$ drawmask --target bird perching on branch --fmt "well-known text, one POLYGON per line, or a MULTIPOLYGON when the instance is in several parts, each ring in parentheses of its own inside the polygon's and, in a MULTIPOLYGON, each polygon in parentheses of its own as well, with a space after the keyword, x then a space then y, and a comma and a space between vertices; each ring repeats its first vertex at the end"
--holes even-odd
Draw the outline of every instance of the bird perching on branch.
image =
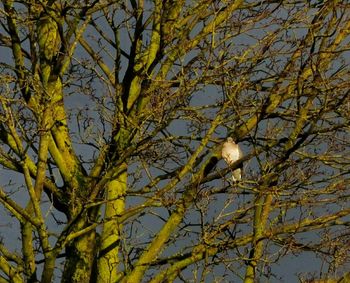
MULTIPOLYGON (((235 143, 231 137, 228 137, 226 142, 223 144, 221 153, 222 157, 229 166, 230 166, 237 161, 243 157, 243 153, 240 148, 238 144, 235 143)), ((242 170, 243 166, 242 163, 239 167, 232 172, 232 177, 234 182, 237 182, 241 180, 242 176, 242 170)))

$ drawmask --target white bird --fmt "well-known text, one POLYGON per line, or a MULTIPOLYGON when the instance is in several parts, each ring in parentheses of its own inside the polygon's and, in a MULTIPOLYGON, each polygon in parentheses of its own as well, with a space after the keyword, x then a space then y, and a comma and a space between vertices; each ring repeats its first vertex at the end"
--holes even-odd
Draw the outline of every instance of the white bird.
MULTIPOLYGON (((230 166, 235 162, 244 156, 238 144, 235 143, 231 137, 228 137, 226 142, 223 144, 221 153, 222 157, 229 166, 230 166)), ((240 168, 235 169, 233 172, 232 177, 234 182, 239 181, 241 180, 242 176, 242 165, 240 165, 240 168)))

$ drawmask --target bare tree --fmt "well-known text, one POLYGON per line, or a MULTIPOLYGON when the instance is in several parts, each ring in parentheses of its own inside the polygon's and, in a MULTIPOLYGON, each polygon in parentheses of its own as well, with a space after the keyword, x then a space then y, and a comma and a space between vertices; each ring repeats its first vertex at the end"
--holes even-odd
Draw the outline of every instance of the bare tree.
POLYGON ((1 69, 0 148, 2 224, 13 224, 12 230, 3 229, 0 247, 0 282, 171 282, 177 279, 187 282, 253 282, 266 278, 299 276, 300 280, 341 278, 349 266, 350 99, 349 47, 350 43, 350 6, 344 1, 174 1, 170 0, 136 1, 24 1, 2 0, 0 19, 1 69), (221 146, 228 136, 243 148, 244 157, 228 167, 221 157, 221 146), (318 269, 306 267, 301 274, 291 274, 288 269, 305 254, 313 256, 318 269), (232 183, 232 172, 243 164, 242 181, 232 183), (16 247, 9 244, 15 238, 20 239, 16 247), (277 264, 283 265, 283 275, 277 264))

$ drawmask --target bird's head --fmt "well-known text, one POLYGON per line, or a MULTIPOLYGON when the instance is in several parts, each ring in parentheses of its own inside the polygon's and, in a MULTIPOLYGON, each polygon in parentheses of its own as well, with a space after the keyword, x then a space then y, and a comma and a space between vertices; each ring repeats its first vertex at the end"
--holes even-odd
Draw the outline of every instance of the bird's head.
POLYGON ((232 143, 234 143, 235 145, 235 143, 232 137, 228 137, 227 140, 227 142, 232 143))

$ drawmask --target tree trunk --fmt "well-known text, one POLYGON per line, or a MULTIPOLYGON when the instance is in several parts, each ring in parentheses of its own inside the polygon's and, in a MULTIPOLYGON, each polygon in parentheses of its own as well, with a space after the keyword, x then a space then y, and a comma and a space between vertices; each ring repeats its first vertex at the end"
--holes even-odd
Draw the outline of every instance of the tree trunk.
POLYGON ((65 283, 84 283, 90 281, 91 273, 95 257, 96 236, 96 231, 92 231, 78 238, 69 244, 66 249, 66 257, 67 259, 64 268, 62 282, 65 283))
POLYGON ((118 252, 119 254, 120 238, 122 226, 119 222, 118 216, 124 211, 125 206, 125 202, 124 198, 127 184, 127 172, 126 165, 122 164, 120 174, 107 185, 107 201, 105 209, 105 214, 104 218, 106 221, 104 224, 101 239, 98 263, 98 275, 97 282, 102 283, 113 282, 117 281, 119 259, 118 252))

